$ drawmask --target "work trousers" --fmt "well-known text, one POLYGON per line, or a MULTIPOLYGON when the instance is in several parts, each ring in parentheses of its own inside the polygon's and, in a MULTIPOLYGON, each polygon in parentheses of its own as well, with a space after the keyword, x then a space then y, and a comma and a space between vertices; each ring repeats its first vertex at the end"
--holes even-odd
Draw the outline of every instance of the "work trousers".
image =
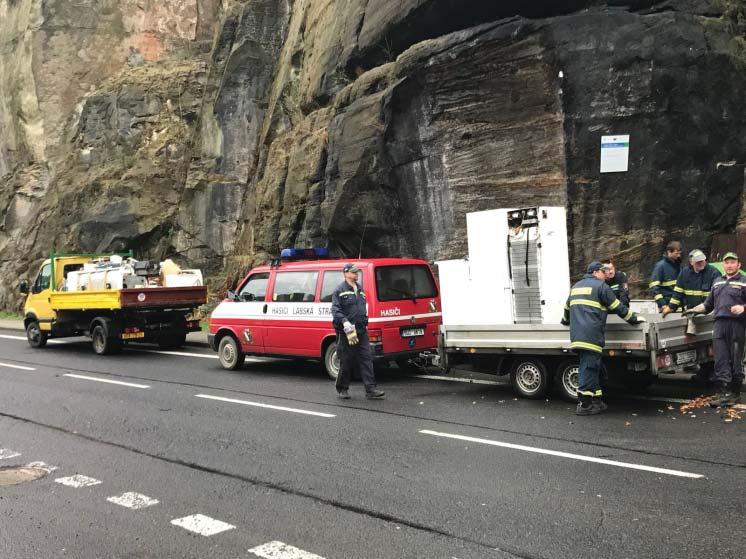
POLYGON ((349 345, 346 335, 343 333, 337 335, 337 350, 340 360, 340 370, 336 382, 336 387, 337 391, 346 390, 349 388, 351 378, 356 371, 359 374, 367 392, 376 387, 376 383, 375 378, 371 354, 370 343, 367 331, 362 332, 358 331, 359 344, 352 346, 349 345))
POLYGON ((583 350, 576 350, 579 358, 579 382, 578 397, 580 402, 585 405, 593 398, 602 396, 601 380, 602 370, 602 355, 598 352, 583 350))
POLYGON ((739 388, 743 381, 743 367, 742 363, 744 348, 744 337, 746 333, 746 325, 743 320, 735 318, 718 318, 714 320, 713 347, 715 361, 714 370, 714 382, 721 386, 728 385, 739 388))

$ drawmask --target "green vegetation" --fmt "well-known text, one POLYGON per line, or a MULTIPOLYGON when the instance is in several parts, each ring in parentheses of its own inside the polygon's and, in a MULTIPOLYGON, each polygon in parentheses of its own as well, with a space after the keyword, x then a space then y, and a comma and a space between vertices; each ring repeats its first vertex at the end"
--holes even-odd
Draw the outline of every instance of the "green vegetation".
POLYGON ((9 320, 22 320, 23 316, 19 313, 14 311, 6 311, 0 310, 0 319, 9 320))

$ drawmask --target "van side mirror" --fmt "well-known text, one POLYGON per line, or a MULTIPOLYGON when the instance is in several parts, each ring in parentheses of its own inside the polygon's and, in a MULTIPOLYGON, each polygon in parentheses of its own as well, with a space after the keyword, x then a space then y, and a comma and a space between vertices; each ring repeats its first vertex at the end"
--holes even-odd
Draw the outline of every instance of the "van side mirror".
POLYGON ((29 286, 27 281, 26 280, 22 280, 19 285, 19 290, 21 294, 28 294, 29 292, 29 286))
POLYGON ((254 301, 254 294, 245 292, 240 295, 240 297, 241 301, 245 302, 249 302, 254 301))
POLYGON ((235 301, 239 300, 237 294, 233 291, 231 290, 227 290, 226 294, 226 298, 235 301))

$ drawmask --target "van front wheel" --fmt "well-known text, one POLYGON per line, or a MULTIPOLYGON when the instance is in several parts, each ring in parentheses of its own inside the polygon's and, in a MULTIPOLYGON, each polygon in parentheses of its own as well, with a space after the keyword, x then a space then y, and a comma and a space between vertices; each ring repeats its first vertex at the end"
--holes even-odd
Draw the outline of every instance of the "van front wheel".
POLYGON ((29 345, 33 348, 41 348, 46 345, 48 338, 48 333, 41 330, 38 321, 32 321, 27 325, 26 332, 27 338, 29 345))
POLYGON ((324 369, 329 378, 336 381, 340 370, 340 361, 336 341, 332 341, 327 347, 324 353, 324 369))
POLYGON ((245 355, 239 346, 238 342, 230 335, 226 335, 220 340, 218 351, 219 360, 224 369, 231 370, 235 370, 240 368, 243 364, 245 360, 245 355))

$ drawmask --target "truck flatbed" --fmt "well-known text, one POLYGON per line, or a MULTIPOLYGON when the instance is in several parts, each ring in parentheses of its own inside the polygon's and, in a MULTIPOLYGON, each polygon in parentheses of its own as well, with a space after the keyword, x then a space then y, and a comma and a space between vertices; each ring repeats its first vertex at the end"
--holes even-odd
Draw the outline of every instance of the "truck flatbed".
POLYGON ((163 287, 85 291, 51 291, 50 296, 50 303, 53 310, 58 311, 85 310, 107 310, 184 308, 202 305, 207 302, 207 286, 194 286, 192 287, 163 287))

